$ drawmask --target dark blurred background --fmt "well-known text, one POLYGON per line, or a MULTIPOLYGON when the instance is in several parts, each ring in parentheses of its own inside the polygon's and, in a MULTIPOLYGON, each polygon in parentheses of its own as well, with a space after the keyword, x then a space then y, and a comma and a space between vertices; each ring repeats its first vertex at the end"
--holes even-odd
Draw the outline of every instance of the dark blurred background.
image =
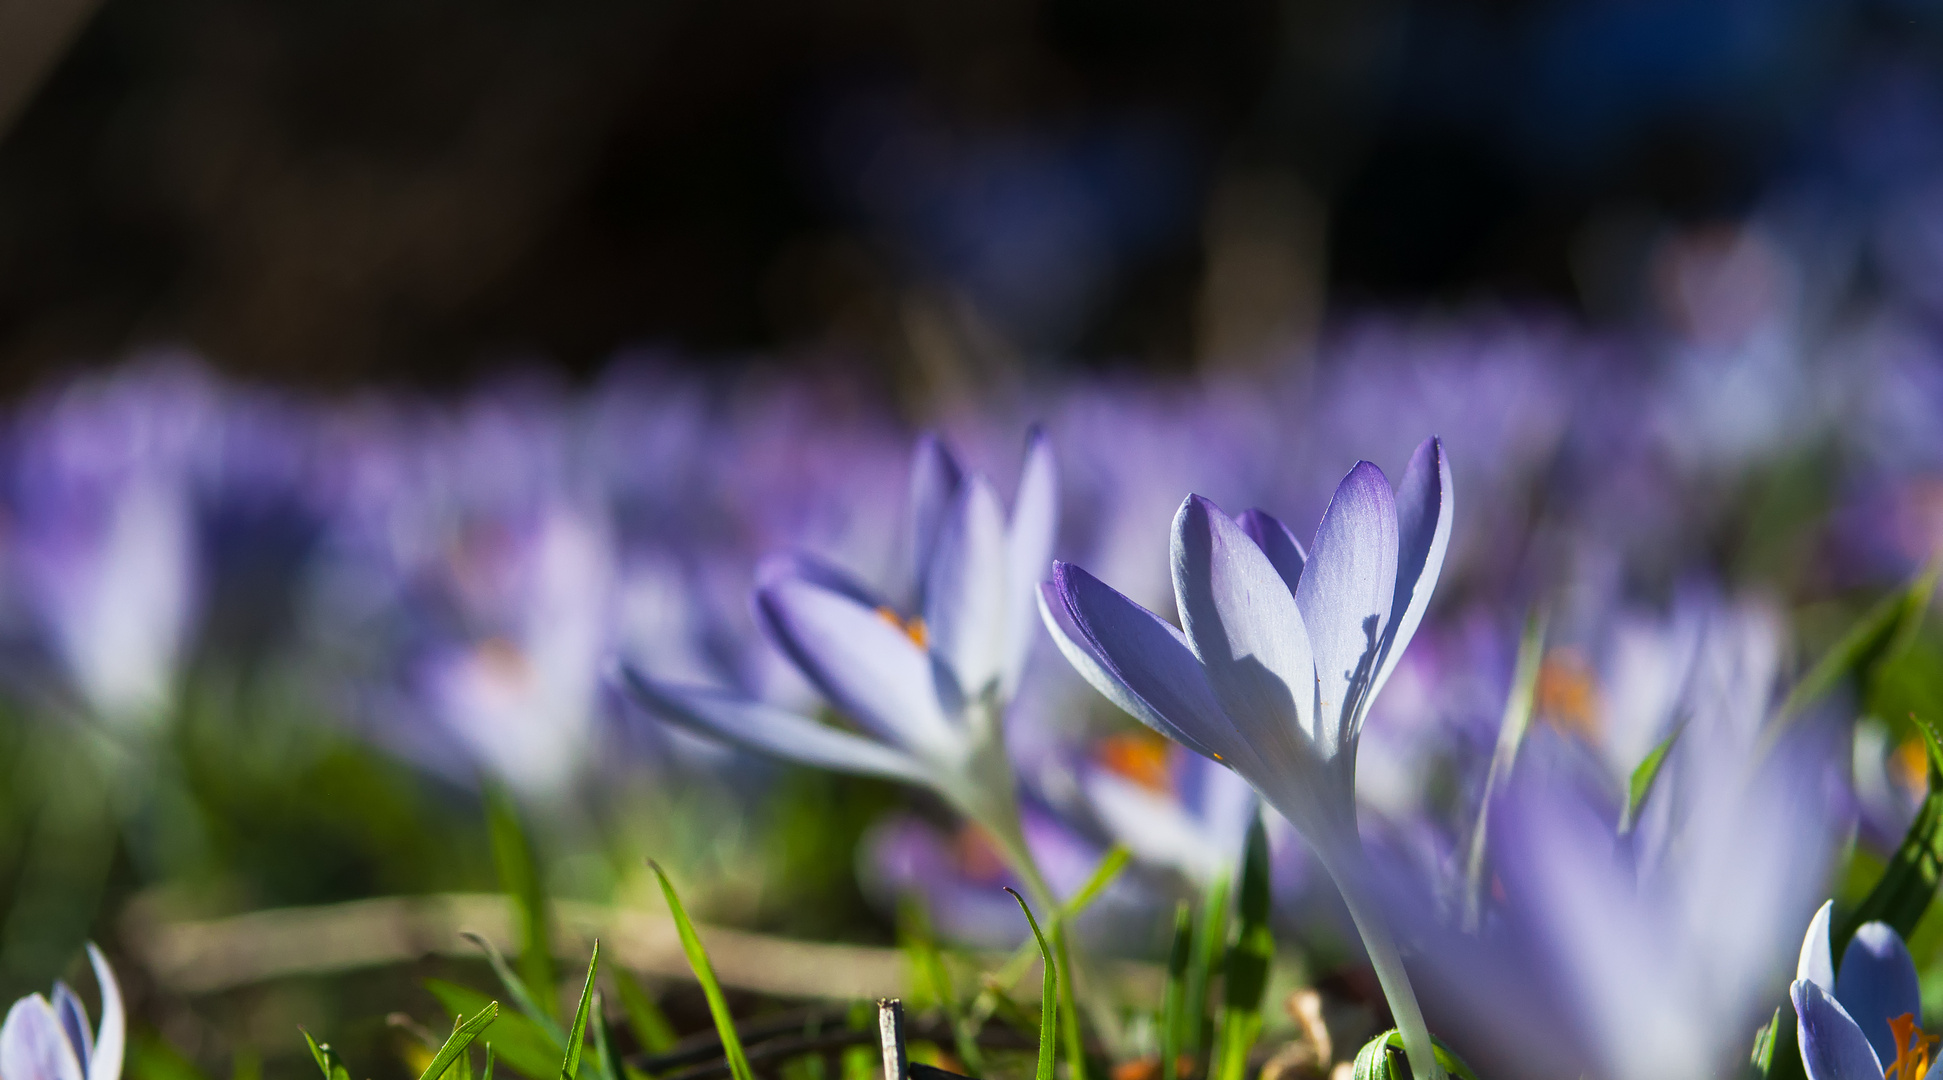
POLYGON ((1036 364, 1180 369, 1298 345, 1335 312, 1396 303, 1552 305, 1604 322, 1631 317, 1624 269, 1665 229, 1733 218, 1784 187, 1852 205, 1932 139, 1943 59, 1943 6, 1906 0, 998 0, 468 1, 15 0, 3 4, 0 100, 0 352, 7 391, 58 368, 157 344, 187 344, 230 372, 329 387, 374 381, 447 384, 495 366, 540 359, 585 373, 626 348, 665 349, 700 364, 830 365, 895 379, 939 340, 973 341, 1036 364))

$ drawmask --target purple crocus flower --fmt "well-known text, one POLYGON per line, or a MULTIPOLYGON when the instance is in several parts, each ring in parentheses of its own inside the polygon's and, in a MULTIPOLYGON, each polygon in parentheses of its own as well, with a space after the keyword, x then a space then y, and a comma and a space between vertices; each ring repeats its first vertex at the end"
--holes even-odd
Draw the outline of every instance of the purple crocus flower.
POLYGON ((91 943, 87 948, 101 994, 103 1015, 98 1031, 91 1030, 85 1006, 65 983, 56 982, 51 1000, 37 993, 18 999, 8 1012, 0 1033, 0 1075, 10 1080, 120 1080, 125 1046, 125 1017, 118 984, 102 953, 91 943))
POLYGON ((1453 1036, 1467 1030, 1466 1052, 1480 1068, 1509 1075, 1581 1075, 1611 1080, 1714 1076, 1745 1053, 1775 986, 1777 959, 1786 955, 1833 850, 1831 730, 1819 717, 1796 717, 1787 728, 1745 728, 1716 695, 1698 691, 1687 698, 1689 712, 1629 830, 1595 748, 1548 725, 1535 725, 1527 735, 1509 786, 1491 804, 1482 918, 1475 933, 1440 924, 1441 890, 1396 876, 1385 893, 1399 923, 1411 926, 1425 998, 1453 1036))
POLYGON ((1026 849, 1014 799, 1014 776, 1003 745, 1001 718, 1021 676, 1032 635, 1033 589, 1050 558, 1057 517, 1056 479, 1050 446, 1036 433, 1030 443, 1010 522, 989 482, 965 471, 942 444, 928 437, 919 442, 912 486, 913 609, 903 611, 843 571, 802 554, 772 559, 762 569, 754 602, 762 628, 820 693, 863 730, 848 732, 781 708, 717 689, 665 683, 624 662, 619 668, 624 686, 637 700, 676 725, 757 751, 841 771, 892 778, 933 788, 968 818, 984 826, 1042 899, 1050 896, 1026 849))
POLYGON ((1943 1073, 1929 1063, 1939 1040, 1921 1029, 1922 1004, 1918 973, 1905 943, 1892 927, 1879 921, 1860 926, 1844 951, 1839 973, 1834 965, 1830 938, 1831 901, 1818 910, 1803 941, 1791 997, 1796 1011, 1799 1049, 1809 1080, 1878 1080, 1893 1071, 1899 1080, 1923 1080, 1943 1073))
POLYGON ((1795 1032, 1801 1046, 1801 1062, 1811 1080, 1880 1080, 1886 1072, 1894 1072, 1897 1080, 1926 1080, 1931 1076, 1943 1076, 1943 1063, 1928 1064, 1938 1039, 1923 1030, 1924 998, 1909 949, 1889 923, 1863 923, 1842 953, 1842 969, 1837 974, 1828 938, 1828 919, 1835 903, 1823 903, 1801 944, 1801 956, 1789 994, 1795 1003, 1795 1032))
POLYGON ((216 418, 218 395, 206 376, 193 367, 160 364, 75 383, 30 405, 23 416, 13 497, 17 562, 26 598, 40 618, 53 651, 90 714, 119 725, 142 726, 159 720, 173 700, 178 669, 195 620, 199 594, 193 468, 216 418))
POLYGON ((1153 729, 1234 770, 1303 834, 1340 889, 1364 940, 1419 1075, 1439 1076, 1426 1028, 1398 952, 1367 890, 1354 799, 1356 745, 1365 714, 1424 615, 1450 538, 1450 472, 1437 439, 1429 439, 1413 455, 1398 498, 1377 466, 1362 461, 1342 480, 1307 552, 1283 523, 1257 509, 1231 519, 1205 498, 1190 495, 1175 518, 1172 551, 1175 591, 1185 633, 1071 564, 1055 563, 1053 580, 1041 590, 1042 615, 1067 659, 1102 693, 1153 729))

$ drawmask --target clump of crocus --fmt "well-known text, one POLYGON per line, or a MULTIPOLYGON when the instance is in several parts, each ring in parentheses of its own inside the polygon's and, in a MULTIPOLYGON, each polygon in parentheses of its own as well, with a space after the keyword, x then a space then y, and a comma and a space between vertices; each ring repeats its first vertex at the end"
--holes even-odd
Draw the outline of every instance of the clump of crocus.
POLYGON ((1019 681, 1033 634, 1033 593, 1049 559, 1058 516, 1053 454, 1043 436, 1032 436, 1010 520, 987 480, 965 472, 940 442, 921 440, 914 469, 911 530, 914 542, 910 608, 901 608, 840 569, 803 554, 773 558, 763 567, 754 599, 759 620, 767 635, 831 704, 861 730, 848 731, 728 691, 666 683, 629 664, 620 665, 621 684, 635 699, 675 725, 779 757, 850 773, 880 776, 929 787, 987 831, 1042 903, 1052 899, 1024 843, 1016 802, 1016 784, 1002 738, 1002 714, 1019 681))
POLYGON ((1439 442, 1432 438, 1417 448, 1397 494, 1377 466, 1361 461, 1341 483, 1306 551, 1284 524, 1258 509, 1231 519, 1205 497, 1189 496, 1175 517, 1172 547, 1173 579, 1183 632, 1076 567, 1058 563, 1040 598, 1043 616, 1065 655, 1098 690, 1155 730, 1234 770, 1304 834, 1346 899, 1419 1076, 1438 1076, 1429 1035, 1393 939, 1367 890, 1353 795, 1357 739, 1368 708, 1422 619, 1442 564, 1450 533, 1450 476, 1439 442))
POLYGON ((125 1044, 125 1017, 118 985, 109 965, 98 949, 90 943, 88 951, 101 995, 102 1016, 99 1030, 91 1029, 87 1012, 77 995, 64 982, 55 983, 52 999, 36 993, 18 999, 9 1010, 0 1032, 0 1075, 9 1080, 120 1080, 125 1044))

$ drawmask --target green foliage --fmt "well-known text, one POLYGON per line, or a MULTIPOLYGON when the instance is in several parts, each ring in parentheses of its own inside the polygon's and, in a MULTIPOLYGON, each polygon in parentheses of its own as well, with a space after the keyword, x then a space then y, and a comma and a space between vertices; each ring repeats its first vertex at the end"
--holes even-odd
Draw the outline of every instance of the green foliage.
POLYGON ((525 984, 538 994, 527 994, 521 1008, 538 1017, 557 1023, 554 989, 556 984, 552 956, 550 903, 536 853, 516 806, 502 787, 488 783, 484 791, 492 851, 502 890, 514 901, 520 922, 520 972, 525 984))
MULTIPOLYGON (((1191 1021, 1186 1011, 1187 978, 1192 952, 1194 925, 1193 908, 1183 900, 1177 905, 1172 946, 1170 950, 1159 1022, 1159 1036, 1162 1080, 1178 1080, 1180 1058, 1188 1041, 1187 1025, 1191 1021)), ((1199 1017, 1192 1017, 1197 1026, 1199 1017)))
POLYGON ((349 1080, 349 1074, 341 1059, 328 1043, 319 1044, 311 1037, 308 1031, 300 1028, 313 1059, 319 1068, 324 1080, 349 1080))
POLYGON ((566 1035, 550 1012, 538 1001, 525 981, 511 966, 497 947, 481 935, 463 932, 463 936, 484 952, 493 970, 504 986, 515 1005, 558 1045, 563 1045, 566 1035))
POLYGON ((1648 752, 1629 777, 1627 803, 1623 810, 1620 830, 1621 834, 1630 833, 1638 820, 1638 816, 1658 776, 1665 761, 1682 729, 1677 727, 1648 752))
POLYGON ((599 943, 596 939, 593 945, 584 985, 565 1044, 563 1058, 559 1073, 560 1080, 571 1080, 578 1076, 579 1065, 586 1036, 590 1008, 595 996, 595 981, 598 967, 599 943))
POLYGON ((678 1036, 672 1024, 655 1001, 626 969, 617 967, 612 970, 611 975, 620 995, 622 1007, 628 1019, 630 1031, 641 1048, 653 1054, 663 1053, 676 1042, 678 1036))
MULTIPOLYGON (((1411 1080, 1412 1075, 1404 1054, 1401 1034, 1394 1028, 1369 1040, 1359 1051, 1352 1067, 1352 1080, 1411 1080)), ((1476 1073, 1459 1057, 1433 1036, 1433 1052, 1438 1063, 1448 1075, 1459 1080, 1478 1080, 1476 1073)))
POLYGON ((605 1012, 603 995, 597 990, 593 996, 590 1024, 596 1051, 596 1063, 602 1080, 623 1080, 622 1065, 614 1049, 613 1034, 605 1012))
MULTIPOLYGON (((502 1010, 481 1035, 513 1069, 532 1080, 553 1080, 563 1050, 560 1040, 554 1039, 528 1016, 502 1010)), ((468 988, 438 979, 426 979, 423 986, 439 1001, 443 1011, 449 1015, 475 1013, 490 1002, 486 996, 468 988)))
POLYGON ((936 943, 921 903, 914 897, 907 897, 900 905, 899 931, 911 966, 913 998, 920 1000, 927 998, 942 1010, 953 1033, 955 1049, 964 1066, 976 1075, 985 1070, 983 1055, 977 1043, 975 1027, 971 1024, 950 972, 936 943))
POLYGON ((1783 1024, 1782 1010, 1777 1008, 1768 1022, 1758 1029, 1750 1057, 1748 1072, 1751 1077, 1767 1078, 1771 1074, 1776 1048, 1776 1033, 1783 1024))
MULTIPOLYGON (((152 1034, 134 1034, 127 1044, 127 1071, 133 1080, 208 1080, 204 1073, 160 1037, 152 1034)), ((318 1054, 319 1049, 313 1045, 313 1055, 318 1054)))
POLYGON ((1262 1006, 1275 945, 1269 922, 1271 907, 1270 873, 1268 845, 1262 821, 1258 814, 1249 829, 1239 881, 1236 935, 1224 966, 1224 1001, 1215 1067, 1210 1074, 1218 1080, 1244 1080, 1249 1052, 1262 1030, 1262 1006))
POLYGON ((1535 608, 1527 617, 1521 636, 1512 683, 1469 842, 1463 919, 1466 930, 1475 931, 1480 922, 1486 879, 1486 852, 1490 812, 1496 792, 1507 782, 1533 715, 1537 682, 1542 666, 1546 620, 1535 608))
POLYGON ((1183 1052, 1199 1061, 1206 1038, 1207 993, 1212 976, 1218 968, 1226 937, 1230 884, 1227 878, 1217 876, 1211 884, 1195 929, 1196 936, 1187 975, 1183 1016, 1186 1026, 1183 1052))
POLYGON ((495 1000, 458 1025, 421 1075, 419 1080, 439 1080, 472 1043, 498 1017, 499 1005, 495 1000))
POLYGON ((1939 566, 1932 566, 1907 588, 1880 601, 1833 646, 1792 689, 1780 711, 1783 718, 1793 716, 1845 682, 1856 681, 1866 688, 1874 672, 1906 653, 1915 641, 1937 582, 1939 566))
POLYGON ((669 879, 658 863, 650 859, 648 864, 656 876, 675 923, 684 953, 702 988, 734 1080, 753 1080, 753 1074, 720 985, 713 971, 704 948, 669 879))
POLYGON ((1054 954, 1024 898, 1008 887, 1006 891, 1011 893, 1025 914, 1040 952, 1043 968, 1040 1030, 1035 1080, 1053 1080, 1054 1074, 1057 1031, 1058 993, 1058 967, 1054 954))

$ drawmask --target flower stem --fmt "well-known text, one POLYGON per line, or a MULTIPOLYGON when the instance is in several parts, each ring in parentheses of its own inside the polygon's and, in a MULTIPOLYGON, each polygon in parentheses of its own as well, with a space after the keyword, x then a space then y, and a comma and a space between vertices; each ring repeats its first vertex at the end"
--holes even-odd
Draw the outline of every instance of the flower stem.
POLYGON ((1404 1044, 1413 1075, 1421 1080, 1444 1080, 1444 1072, 1437 1061, 1429 1029, 1412 988, 1398 948, 1372 898, 1365 892, 1361 853, 1351 850, 1323 856, 1322 861, 1334 880, 1356 926, 1404 1044))

